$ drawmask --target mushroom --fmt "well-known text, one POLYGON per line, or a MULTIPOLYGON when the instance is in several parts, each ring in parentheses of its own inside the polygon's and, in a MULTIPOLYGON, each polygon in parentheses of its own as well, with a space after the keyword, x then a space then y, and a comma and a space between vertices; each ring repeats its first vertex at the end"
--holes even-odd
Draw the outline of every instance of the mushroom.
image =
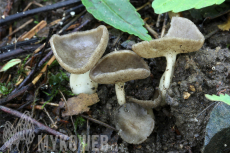
POLYGON ((60 65, 67 71, 71 73, 70 78, 70 85, 72 90, 74 94, 85 93, 90 94, 95 93, 98 85, 97 83, 93 83, 89 76, 89 70, 93 68, 103 54, 107 46, 109 36, 107 28, 102 25, 95 29, 82 32, 76 32, 68 34, 61 36, 57 35, 53 35, 50 41, 51 47, 56 58, 60 65))
POLYGON ((132 46, 133 51, 137 53, 140 56, 146 58, 154 58, 158 57, 165 56, 167 61, 167 66, 165 71, 161 78, 159 86, 160 92, 161 90, 162 101, 161 105, 165 105, 165 98, 166 92, 170 85, 173 75, 175 64, 176 59, 176 55, 180 53, 186 53, 193 52, 199 50, 202 46, 204 42, 204 37, 193 22, 185 18, 179 17, 173 17, 171 22, 171 26, 166 36, 162 38, 149 41, 144 41, 136 44, 132 46))
POLYGON ((146 140, 147 138, 152 132, 154 128, 155 124, 154 119, 149 115, 147 113, 146 109, 145 109, 139 105, 134 103, 127 103, 123 105, 117 110, 117 111, 115 115, 116 129, 120 130, 118 134, 121 136, 122 139, 129 143, 135 144, 139 144, 146 140))
POLYGON ((123 50, 119 51, 115 51, 108 54, 102 58, 90 72, 90 78, 94 81, 98 83, 105 84, 115 84, 115 88, 118 101, 119 104, 122 105, 126 102, 125 95, 124 87, 124 83, 131 80, 142 79, 146 78, 150 75, 150 71, 148 66, 142 58, 135 53, 131 51, 127 50, 123 50))

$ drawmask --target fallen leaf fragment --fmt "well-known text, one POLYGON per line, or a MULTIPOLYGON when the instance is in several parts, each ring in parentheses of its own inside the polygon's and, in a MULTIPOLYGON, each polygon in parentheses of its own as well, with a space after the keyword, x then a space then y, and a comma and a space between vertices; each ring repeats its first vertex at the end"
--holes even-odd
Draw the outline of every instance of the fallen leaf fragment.
POLYGON ((222 24, 218 25, 218 28, 223 31, 229 31, 230 27, 230 12, 228 15, 228 18, 227 22, 222 24))
POLYGON ((0 72, 1 72, 5 71, 14 66, 20 63, 21 63, 21 59, 13 59, 9 61, 4 65, 0 68, 0 72))
POLYGON ((62 113, 62 115, 63 117, 73 115, 77 115, 84 112, 89 111, 90 108, 87 106, 90 106, 100 101, 98 97, 97 93, 91 94, 92 95, 82 93, 77 96, 78 97, 73 97, 68 99, 67 104, 66 111, 62 113))

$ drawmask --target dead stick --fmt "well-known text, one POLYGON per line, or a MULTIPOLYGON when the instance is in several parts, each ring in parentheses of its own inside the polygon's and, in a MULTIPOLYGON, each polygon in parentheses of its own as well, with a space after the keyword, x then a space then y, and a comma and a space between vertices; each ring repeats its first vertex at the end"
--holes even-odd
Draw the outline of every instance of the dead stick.
POLYGON ((156 26, 157 27, 161 26, 160 25, 161 18, 162 14, 159 14, 157 19, 156 26))
MULTIPOLYGON (((12 91, 10 95, 0 100, 0 104, 4 104, 13 99, 22 94, 27 90, 30 88, 28 87, 32 87, 32 86, 31 82, 30 84, 26 86, 21 88, 21 89, 18 88, 13 91, 13 93, 12 91)), ((47 60, 47 58, 51 56, 52 55, 52 51, 50 51, 39 63, 38 65, 42 66, 47 60)), ((33 74, 35 72, 33 72, 28 75, 29 77, 27 78, 30 78, 33 74)), ((31 70, 34 71, 35 71, 35 69, 31 70)), ((20 86, 22 84, 21 82, 20 86)))
POLYGON ((48 65, 51 65, 54 60, 55 60, 55 56, 53 55, 52 57, 48 62, 43 68, 37 77, 35 78, 33 78, 35 79, 31 82, 35 85, 42 75, 46 70, 48 65))
POLYGON ((117 132, 119 130, 117 130, 113 127, 107 124, 97 120, 88 116, 81 114, 79 115, 82 116, 82 117, 87 119, 91 121, 106 127, 111 129, 117 132))
POLYGON ((12 50, 9 52, 5 52, 7 53, 0 54, 0 61, 8 60, 16 57, 23 54, 30 53, 32 52, 40 46, 40 44, 38 44, 36 45, 25 46, 22 48, 20 48, 12 50))
POLYGON ((162 29, 161 34, 161 39, 165 34, 165 32, 168 19, 168 13, 165 13, 165 16, 162 29))
POLYGON ((153 35, 155 39, 158 39, 159 38, 158 33, 154 30, 146 23, 145 22, 145 26, 148 31, 153 35))
POLYGON ((0 110, 9 114, 16 116, 20 118, 23 116, 26 118, 28 118, 29 121, 30 119, 32 123, 37 126, 39 130, 44 131, 50 134, 57 136, 61 139, 65 140, 69 140, 71 138, 67 135, 66 135, 54 130, 47 126, 41 123, 30 117, 15 110, 8 108, 4 106, 0 106, 0 110))
POLYGON ((13 93, 2 99, 0 99, 0 105, 4 104, 11 100, 24 93, 31 87, 32 87, 32 83, 28 84, 28 85, 23 87, 19 90, 18 90, 13 93))
POLYGON ((83 27, 88 24, 91 20, 87 19, 86 21, 82 23, 79 27, 75 28, 72 32, 74 32, 78 31, 83 27))
MULTIPOLYGON (((6 107, 15 108, 17 108, 23 105, 24 104, 6 104, 6 107)), ((35 105, 35 107, 34 105, 35 109, 42 110, 42 108, 43 110, 42 105, 35 105)), ((28 105, 24 108, 31 109, 32 109, 33 106, 32 105, 28 105)))
POLYGON ((48 59, 51 58, 52 54, 53 56, 53 51, 52 50, 39 62, 38 66, 40 69, 42 65, 46 62, 47 62, 48 59))
MULTIPOLYGON (((29 82, 32 77, 36 72, 39 64, 39 62, 37 62, 37 63, 33 69, 30 73, 23 81, 19 86, 19 87, 11 92, 12 93, 13 93, 17 90, 24 86, 25 84, 29 82)), ((42 56, 44 53, 44 52, 48 45, 49 39, 51 36, 53 30, 54 29, 50 28, 48 36, 46 40, 45 47, 43 47, 41 52, 41 56, 38 61, 40 61, 41 60, 42 56)))
POLYGON ((33 22, 33 19, 31 19, 25 23, 11 33, 6 37, 8 37, 12 35, 17 32, 23 28, 27 25, 33 22))
POLYGON ((69 0, 67 1, 60 2, 50 5, 49 5, 42 7, 34 9, 28 11, 22 12, 12 15, 8 16, 4 19, 0 19, 0 25, 3 25, 9 22, 12 22, 20 18, 22 18, 26 17, 31 16, 38 13, 45 12, 60 8, 71 5, 71 4, 75 4, 81 1, 79 0, 69 0))

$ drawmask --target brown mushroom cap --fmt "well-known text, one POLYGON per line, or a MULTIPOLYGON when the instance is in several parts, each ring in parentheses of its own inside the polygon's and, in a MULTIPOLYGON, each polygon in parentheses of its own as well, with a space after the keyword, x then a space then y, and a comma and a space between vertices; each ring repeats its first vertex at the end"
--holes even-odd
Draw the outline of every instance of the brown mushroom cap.
POLYGON ((132 46, 133 51, 137 53, 140 56, 146 58, 152 58, 164 56, 172 52, 172 51, 178 54, 181 53, 186 53, 195 51, 199 50, 202 46, 205 40, 203 35, 202 34, 193 22, 185 18, 179 17, 173 17, 171 22, 171 26, 166 36, 162 38, 149 41, 144 41, 136 44, 132 46))
POLYGON ((119 131, 119 134, 123 140, 124 140, 129 143, 135 144, 139 144, 146 140, 148 136, 152 133, 153 129, 154 129, 155 123, 153 119, 149 114, 148 116, 146 109, 145 109, 139 105, 134 103, 126 103, 119 108, 115 116, 116 125, 116 129, 120 130, 119 131))
POLYGON ((94 81, 98 83, 105 84, 114 84, 118 82, 124 82, 132 80, 140 79, 144 79, 150 75, 150 71, 148 66, 142 58, 135 53, 131 51, 127 50, 124 50, 120 51, 115 51, 108 54, 102 58, 90 72, 90 78, 94 81))
POLYGON ((88 71, 95 66, 95 65, 101 57, 103 54, 107 46, 109 36, 107 28, 102 25, 97 28, 92 30, 81 32, 76 32, 68 34, 61 36, 57 35, 53 35, 50 41, 51 46, 54 54, 57 60, 62 67, 67 71, 71 73, 80 74, 84 73, 88 71))

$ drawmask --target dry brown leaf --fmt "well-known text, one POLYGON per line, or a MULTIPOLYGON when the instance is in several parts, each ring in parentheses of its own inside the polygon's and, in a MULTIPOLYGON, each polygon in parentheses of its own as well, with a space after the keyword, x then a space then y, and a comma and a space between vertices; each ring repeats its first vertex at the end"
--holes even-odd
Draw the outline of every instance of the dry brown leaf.
POLYGON ((225 31, 229 31, 230 27, 230 13, 228 14, 228 18, 227 22, 219 25, 218 26, 219 29, 225 31))
POLYGON ((97 93, 89 95, 87 94, 82 93, 77 96, 78 97, 73 97, 68 99, 67 104, 68 106, 66 107, 66 111, 62 113, 63 118, 64 116, 77 115, 84 112, 89 111, 89 107, 87 106, 90 106, 100 101, 99 100, 97 93), (69 107, 69 111, 68 109, 69 107))

